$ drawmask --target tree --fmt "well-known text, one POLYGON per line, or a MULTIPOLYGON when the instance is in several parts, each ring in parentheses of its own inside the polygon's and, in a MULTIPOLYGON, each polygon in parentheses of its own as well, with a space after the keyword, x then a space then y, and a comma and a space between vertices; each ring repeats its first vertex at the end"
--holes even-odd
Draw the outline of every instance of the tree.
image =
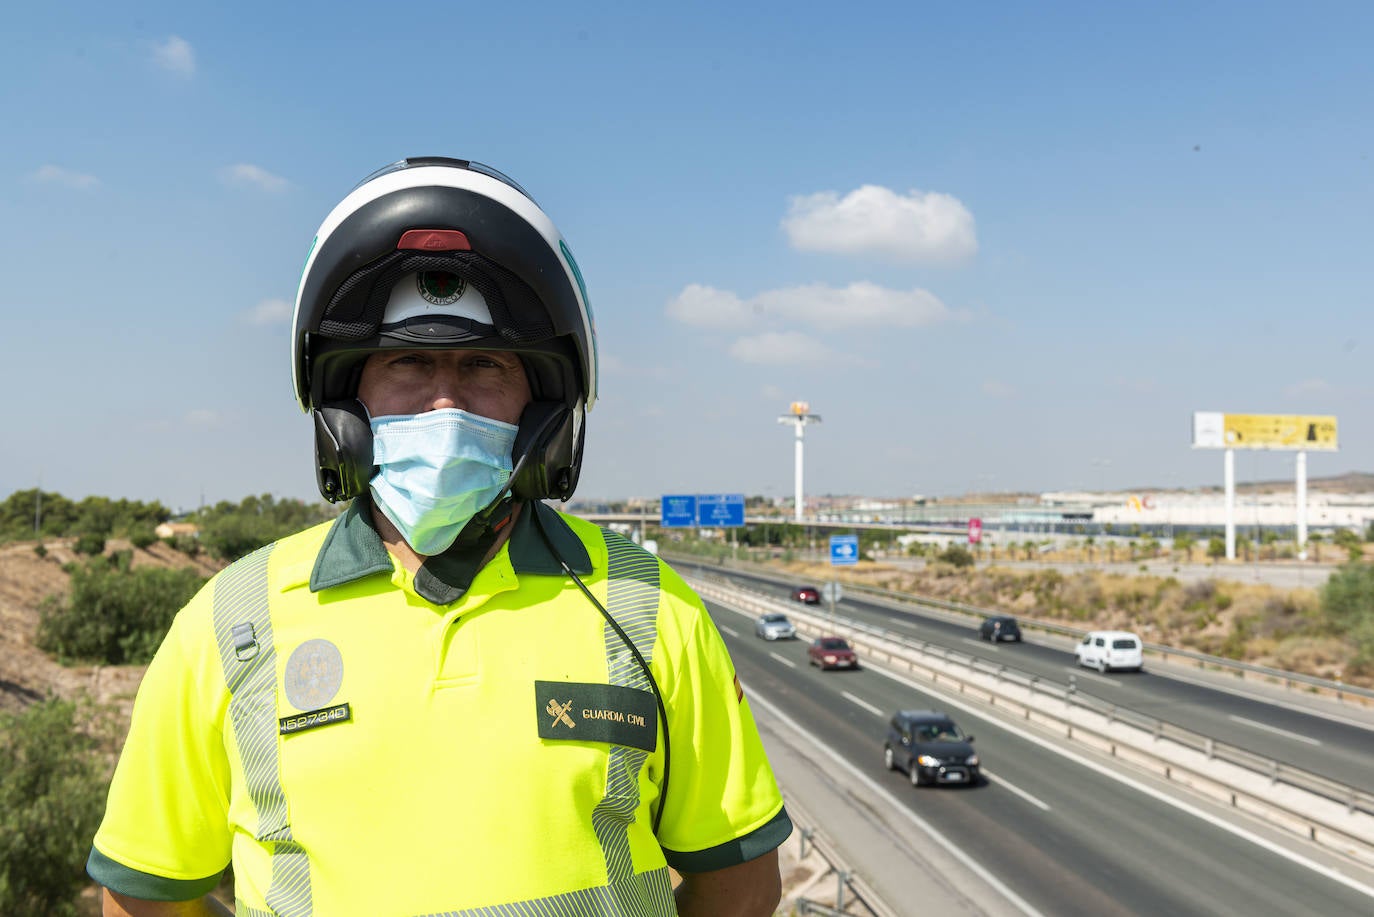
POLYGON ((1193 549, 1196 544, 1196 540, 1193 536, 1186 532, 1181 532, 1173 537, 1172 542, 1174 550, 1183 554, 1183 558, 1185 562, 1191 558, 1191 554, 1193 549))
POLYGON ((1346 550, 1350 561, 1358 561, 1363 555, 1363 543, 1359 533, 1354 530, 1342 527, 1335 532, 1332 539, 1334 544, 1346 550))
POLYGON ((77 895, 89 882, 83 870, 90 843, 101 818, 108 783, 95 750, 97 742, 78 728, 76 704, 51 698, 16 714, 0 714, 0 913, 14 917, 69 917, 77 914, 77 895))
POLYGON ((177 611, 196 593, 205 580, 192 569, 130 569, 118 559, 96 557, 73 569, 69 597, 50 597, 41 605, 37 645, 64 658, 96 660, 114 665, 147 663, 164 637, 177 611))
POLYGON ((946 562, 958 568, 964 568, 973 566, 975 562, 973 554, 965 547, 955 544, 951 544, 938 555, 938 559, 946 562))
POLYGON ((1352 562, 1343 566, 1329 577, 1321 592, 1321 608, 1328 622, 1337 633, 1347 637, 1356 647, 1356 664, 1365 668, 1374 668, 1374 565, 1352 562))

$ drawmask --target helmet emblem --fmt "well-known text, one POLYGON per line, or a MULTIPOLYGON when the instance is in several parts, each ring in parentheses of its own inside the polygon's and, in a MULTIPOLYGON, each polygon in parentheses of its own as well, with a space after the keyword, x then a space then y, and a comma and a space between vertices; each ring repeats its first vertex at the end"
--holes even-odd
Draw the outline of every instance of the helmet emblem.
POLYGON ((464 279, 458 275, 447 271, 423 271, 416 275, 417 290, 426 301, 434 305, 449 305, 455 303, 463 294, 467 285, 464 279))

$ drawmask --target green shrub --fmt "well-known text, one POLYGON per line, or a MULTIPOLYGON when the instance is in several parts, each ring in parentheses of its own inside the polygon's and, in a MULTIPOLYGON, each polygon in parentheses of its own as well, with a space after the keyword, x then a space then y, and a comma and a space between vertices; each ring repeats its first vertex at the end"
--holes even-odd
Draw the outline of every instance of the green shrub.
POLYGON ((86 532, 77 536, 73 548, 76 553, 94 557, 103 553, 105 546, 105 539, 103 535, 93 532, 86 532))
POLYGON ((172 537, 167 543, 173 548, 189 557, 195 557, 201 552, 201 545, 195 537, 179 534, 172 537))
POLYGON ((176 612, 195 594, 205 580, 191 569, 128 569, 103 558, 94 558, 72 571, 70 594, 66 598, 51 596, 41 604, 37 642, 39 647, 67 659, 92 660, 112 665, 147 663, 165 635, 176 612))
POLYGON ((1320 595, 1321 609, 1328 626, 1338 635, 1344 636, 1355 647, 1354 669, 1364 672, 1374 667, 1374 565, 1350 562, 1331 574, 1320 595))
POLYGON ((72 703, 53 699, 33 705, 18 714, 0 713, 0 913, 14 917, 70 917, 77 914, 77 895, 89 884, 83 865, 102 813, 107 785, 95 741, 77 728, 77 707, 72 703))
POLYGON ((141 550, 147 548, 158 540, 157 536, 151 527, 141 527, 130 532, 129 538, 134 547, 141 550))
POLYGON ((969 550, 957 544, 951 544, 938 555, 938 559, 958 568, 967 568, 974 565, 975 559, 969 550))
POLYGON ((34 551, 39 558, 44 558, 47 556, 48 552, 47 548, 41 542, 35 546, 34 551))

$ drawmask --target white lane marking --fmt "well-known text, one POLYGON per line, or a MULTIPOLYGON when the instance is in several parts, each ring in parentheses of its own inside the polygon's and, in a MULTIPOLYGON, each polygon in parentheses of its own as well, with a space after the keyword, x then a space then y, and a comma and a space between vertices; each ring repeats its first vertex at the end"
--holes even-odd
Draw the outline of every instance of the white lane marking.
POLYGON ((718 628, 733 637, 738 638, 740 637, 740 632, 734 629, 724 625, 718 624, 718 628))
POLYGON ((1241 724, 1315 746, 1320 746, 1324 743, 1319 740, 1306 736, 1296 734, 1288 730, 1276 727, 1235 715, 1228 715, 1228 719, 1241 724))
POLYGON ((1066 667, 1064 670, 1076 675, 1091 676, 1094 680, 1094 684, 1109 684, 1115 687, 1121 687, 1121 684, 1114 678, 1106 674, 1095 671, 1097 670, 1079 666, 1074 667, 1066 667))
POLYGON ((1168 678, 1196 686, 1229 694, 1259 703, 1275 706, 1292 711, 1367 730, 1374 730, 1374 723, 1362 721, 1321 710, 1264 696, 1258 693, 1247 692, 1227 685, 1214 683, 1204 679, 1191 677, 1171 670, 1163 666, 1158 666, 1151 669, 1152 675, 1168 678))
POLYGON ((943 699, 944 703, 955 707, 1093 771, 1193 816, 1294 863, 1340 883, 1363 895, 1374 898, 1374 887, 1363 884, 1333 869, 1266 839, 1246 829, 1223 820, 1199 808, 1113 770, 1021 729, 1011 723, 992 719, 985 710, 980 710, 938 687, 928 684, 920 683, 870 663, 867 668, 911 688, 943 699))
POLYGON ((977 646, 981 649, 987 649, 998 650, 997 646, 986 641, 969 638, 960 638, 961 642, 977 646))
POLYGON ((984 768, 981 772, 983 776, 1001 785, 1027 801, 1045 811, 1050 811, 1051 807, 1046 803, 1026 791, 1019 788, 1012 784, 1004 778, 993 774, 984 768))
POLYGON ((796 668, 797 664, 792 660, 780 655, 775 652, 769 652, 769 657, 789 667, 796 668))
POLYGON ((879 717, 886 717, 887 713, 883 710, 852 694, 847 691, 841 691, 841 696, 853 703, 861 707, 879 717))
POLYGON ((818 751, 828 756, 840 768, 888 803, 889 810, 906 819, 990 887, 999 893, 1010 903, 1029 917, 1045 917, 1041 913, 963 850, 957 846, 942 833, 916 814, 895 796, 828 746, 815 743, 812 735, 762 696, 750 693, 751 707, 765 709, 771 717, 784 724, 803 739, 811 742, 818 751))

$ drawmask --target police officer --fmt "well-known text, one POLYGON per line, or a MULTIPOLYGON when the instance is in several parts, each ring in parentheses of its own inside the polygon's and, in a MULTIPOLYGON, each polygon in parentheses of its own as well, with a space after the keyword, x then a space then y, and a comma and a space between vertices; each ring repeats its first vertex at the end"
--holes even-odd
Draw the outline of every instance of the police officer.
POLYGON ((223 570, 181 611, 146 675, 87 870, 103 886, 106 915, 222 914, 210 893, 232 861, 238 915, 601 914, 766 915, 781 897, 776 850, 792 829, 724 644, 698 598, 668 566, 623 538, 551 509, 544 500, 567 501, 578 484, 587 413, 598 394, 594 322, 577 264, 550 219, 518 185, 492 169, 467 161, 424 157, 402 161, 369 176, 329 214, 316 236, 299 286, 291 341, 296 398, 314 421, 318 484, 329 501, 351 501, 338 519, 265 547, 223 570))

